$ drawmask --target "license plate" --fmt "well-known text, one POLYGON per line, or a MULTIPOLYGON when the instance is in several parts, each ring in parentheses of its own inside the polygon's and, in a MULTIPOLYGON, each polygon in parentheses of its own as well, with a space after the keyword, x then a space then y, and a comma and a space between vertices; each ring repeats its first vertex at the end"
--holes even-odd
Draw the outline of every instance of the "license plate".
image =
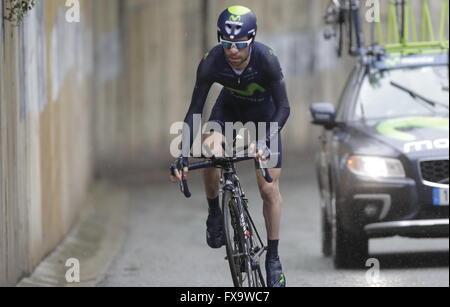
POLYGON ((449 206, 449 189, 435 188, 433 190, 433 205, 436 206, 449 206))

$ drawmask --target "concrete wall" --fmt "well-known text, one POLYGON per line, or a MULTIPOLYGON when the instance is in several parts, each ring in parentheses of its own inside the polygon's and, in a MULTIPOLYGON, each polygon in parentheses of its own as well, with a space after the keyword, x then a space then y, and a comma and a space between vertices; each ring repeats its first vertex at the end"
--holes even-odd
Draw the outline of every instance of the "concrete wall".
MULTIPOLYGON (((78 217, 92 177, 93 157, 92 146, 94 142, 91 125, 92 108, 98 88, 106 86, 109 78, 115 78, 118 72, 112 72, 107 69, 99 69, 98 57, 102 57, 103 63, 108 61, 115 62, 116 58, 104 58, 111 56, 109 46, 105 41, 110 41, 114 31, 110 31, 116 24, 107 23, 119 13, 117 1, 81 1, 81 23, 68 23, 65 18, 67 9, 63 0, 37 1, 37 5, 17 28, 4 20, 0 24, 0 221, 0 285, 12 285, 21 277, 30 273, 37 263, 62 240, 78 217)), ((0 1, 0 8, 4 10, 5 1, 0 1)))

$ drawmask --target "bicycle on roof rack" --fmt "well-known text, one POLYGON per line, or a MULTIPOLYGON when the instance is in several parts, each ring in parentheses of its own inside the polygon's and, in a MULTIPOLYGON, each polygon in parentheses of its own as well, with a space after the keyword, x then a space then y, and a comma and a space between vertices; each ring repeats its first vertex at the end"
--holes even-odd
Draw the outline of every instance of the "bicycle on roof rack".
POLYGON ((327 27, 324 34, 325 39, 329 40, 334 39, 338 57, 342 56, 345 50, 348 55, 357 57, 359 56, 374 55, 382 53, 403 55, 418 54, 425 52, 432 53, 448 52, 449 46, 448 34, 449 12, 449 5, 448 0, 442 0, 440 9, 439 32, 435 33, 432 20, 438 20, 437 16, 432 16, 428 0, 415 1, 407 0, 386 0, 381 2, 380 6, 387 3, 385 13, 377 12, 378 19, 364 23, 361 0, 331 0, 325 15, 325 23, 327 27), (416 12, 420 3, 420 23, 421 33, 417 30, 416 21, 416 12), (370 36, 370 44, 366 44, 366 39, 370 36), (370 35, 366 35, 368 31, 370 35))
POLYGON ((329 7, 327 9, 325 17, 325 22, 329 27, 325 32, 325 38, 330 39, 334 38, 336 42, 336 51, 339 57, 342 57, 343 49, 347 47, 348 55, 355 56, 361 55, 362 49, 364 45, 364 34, 362 30, 361 23, 360 0, 332 0, 329 7))

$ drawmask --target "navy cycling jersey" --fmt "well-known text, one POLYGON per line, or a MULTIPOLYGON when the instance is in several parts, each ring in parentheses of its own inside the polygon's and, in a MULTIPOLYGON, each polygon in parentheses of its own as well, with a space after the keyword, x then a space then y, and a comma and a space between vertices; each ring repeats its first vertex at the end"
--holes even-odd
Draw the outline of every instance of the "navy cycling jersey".
MULTIPOLYGON (((234 122, 264 122, 269 123, 274 122, 278 123, 278 131, 270 131, 270 125, 267 125, 266 140, 269 144, 271 139, 283 128, 290 114, 290 108, 283 73, 278 59, 273 50, 262 43, 255 42, 251 48, 249 64, 239 76, 228 63, 222 46, 218 45, 205 55, 198 68, 197 79, 190 107, 184 121, 190 129, 189 134, 184 133, 182 142, 189 142, 191 148, 193 141, 193 137, 198 132, 193 130, 193 118, 195 114, 201 115, 211 86, 215 83, 219 83, 224 87, 214 108, 211 120, 219 122, 224 119, 234 122), (223 113, 232 114, 223 117, 213 113, 223 113)), ((187 152, 183 152, 183 156, 188 156, 187 152)))

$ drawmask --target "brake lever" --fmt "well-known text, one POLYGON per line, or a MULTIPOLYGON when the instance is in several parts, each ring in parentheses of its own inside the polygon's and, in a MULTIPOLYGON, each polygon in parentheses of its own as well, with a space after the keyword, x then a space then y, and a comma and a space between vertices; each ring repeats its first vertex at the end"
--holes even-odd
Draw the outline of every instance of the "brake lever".
MULTIPOLYGON (((189 188, 186 180, 184 179, 181 180, 180 183, 180 189, 186 198, 190 198, 192 195, 189 190, 189 188)), ((175 169, 177 169, 177 165, 176 164, 172 164, 170 169, 172 176, 176 177, 175 176, 175 169)), ((180 170, 182 179, 185 176, 183 170, 180 170)))
MULTIPOLYGON (((187 182, 184 178, 180 183, 180 187, 181 191, 184 195, 187 198, 191 198, 192 195, 189 190, 187 182)), ((182 171, 182 175, 183 177, 183 173, 182 171)))
POLYGON ((264 178, 267 183, 272 183, 273 181, 273 179, 270 174, 268 169, 263 167, 262 164, 261 158, 259 161, 259 165, 262 172, 264 178))
POLYGON ((181 175, 182 181, 181 179, 180 185, 180 189, 182 193, 183 193, 186 198, 190 198, 192 195, 189 190, 188 184, 186 179, 183 179, 184 177, 184 172, 185 171, 181 170, 181 175))

